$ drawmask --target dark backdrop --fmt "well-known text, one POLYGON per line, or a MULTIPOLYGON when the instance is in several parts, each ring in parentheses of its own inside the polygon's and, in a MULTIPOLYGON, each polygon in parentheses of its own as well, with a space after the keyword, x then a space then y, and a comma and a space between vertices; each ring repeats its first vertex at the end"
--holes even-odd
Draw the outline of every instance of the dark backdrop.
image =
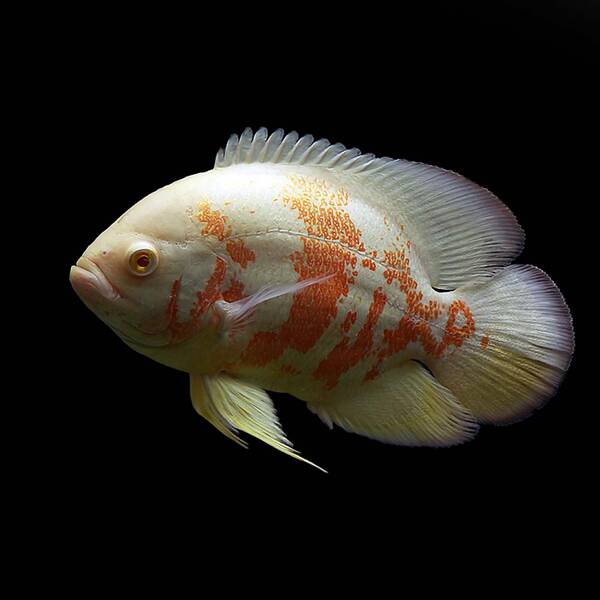
POLYGON ((67 152, 57 158, 65 163, 54 173, 62 230, 58 245, 56 292, 59 298, 61 344, 52 358, 61 392, 45 416, 53 420, 53 442, 46 447, 51 479, 73 491, 67 496, 73 507, 98 502, 102 509, 134 517, 143 506, 159 512, 162 505, 189 515, 219 508, 228 497, 241 501, 233 515, 254 498, 285 509, 292 500, 325 512, 361 498, 410 511, 425 503, 437 515, 441 507, 471 506, 483 511, 491 503, 512 513, 529 515, 567 490, 570 498, 581 498, 588 483, 584 427, 590 399, 582 383, 586 338, 591 329, 581 308, 583 271, 595 261, 583 229, 597 192, 591 187, 598 130, 596 80, 598 75, 597 14, 585 2, 530 4, 499 2, 485 9, 464 7, 405 9, 394 15, 376 10, 324 20, 316 7, 283 15, 278 25, 265 24, 249 10, 234 20, 155 15, 156 24, 109 18, 99 30, 72 31, 45 61, 51 99, 42 111, 67 152), (298 449, 330 471, 326 476, 251 439, 248 452, 227 440, 195 414, 189 401, 187 377, 133 353, 82 305, 68 285, 68 269, 92 239, 137 200, 161 186, 192 173, 212 168, 215 153, 231 134, 247 126, 292 129, 373 153, 431 163, 459 172, 495 192, 514 212, 527 234, 526 248, 518 262, 535 264, 551 274, 573 310, 578 344, 573 364, 555 399, 528 420, 508 427, 483 427, 476 441, 445 450, 392 447, 326 427, 295 398, 273 394, 285 430, 298 449))

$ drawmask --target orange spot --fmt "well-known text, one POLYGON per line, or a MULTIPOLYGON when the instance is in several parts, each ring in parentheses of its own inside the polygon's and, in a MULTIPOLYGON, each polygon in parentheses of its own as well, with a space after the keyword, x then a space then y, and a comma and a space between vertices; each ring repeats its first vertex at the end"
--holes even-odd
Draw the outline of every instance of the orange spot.
POLYGON ((444 336, 436 351, 438 357, 442 355, 447 346, 452 345, 459 347, 464 343, 464 340, 471 336, 475 331, 475 322, 471 312, 463 300, 457 299, 451 305, 449 309, 449 316, 446 324, 444 336), (465 324, 460 327, 456 325, 457 318, 462 315, 465 324))
POLYGON ((368 258, 364 258, 362 261, 362 265, 365 267, 368 267, 371 271, 375 271, 376 269, 376 264, 372 259, 368 258))
POLYGON ((246 268, 248 262, 254 261, 256 257, 254 252, 245 246, 243 240, 239 239, 229 240, 226 243, 226 249, 233 261, 239 264, 242 268, 246 268))
POLYGON ((213 302, 220 297, 219 288, 223 281, 226 270, 226 264, 218 258, 215 261, 215 268, 204 289, 197 293, 197 299, 192 311, 192 315, 196 314, 200 315, 205 313, 213 302))
POLYGON ((291 375, 297 375, 301 373, 301 371, 293 366, 289 364, 285 364, 280 367, 280 371, 283 373, 291 375))
POLYGON ((349 311, 346 315, 346 316, 342 324, 341 323, 341 328, 342 332, 347 333, 355 322, 357 318, 357 313, 354 311, 349 311))
POLYGON ((481 348, 484 350, 488 347, 489 343, 489 337, 488 335, 484 335, 481 339, 480 344, 481 348))
POLYGON ((179 291, 179 284, 174 283, 171 293, 168 309, 172 317, 168 327, 171 337, 171 343, 175 343, 188 338, 196 329, 202 316, 214 302, 221 297, 220 291, 220 287, 224 279, 226 270, 226 265, 223 260, 216 258, 215 263, 215 267, 203 290, 197 292, 196 300, 190 310, 188 321, 179 322, 177 319, 177 294, 179 291))
POLYGON ((214 235, 219 241, 223 241, 226 236, 231 234, 231 227, 226 225, 227 217, 216 211, 211 210, 207 201, 201 201, 198 206, 198 212, 196 216, 199 222, 206 224, 201 233, 208 235, 214 235))
POLYGON ((234 302, 243 298, 244 284, 240 281, 234 276, 231 281, 228 288, 223 291, 223 299, 228 302, 234 302))
POLYGON ((291 184, 284 192, 282 197, 283 203, 298 212, 298 218, 304 222, 308 234, 317 236, 332 241, 338 241, 347 246, 364 250, 364 245, 360 240, 361 232, 356 226, 345 209, 348 203, 348 192, 341 188, 332 189, 326 181, 318 179, 289 176, 291 184))
MULTIPOLYGON (((335 274, 335 276, 319 284, 308 287, 294 295, 288 319, 275 331, 255 333, 241 358, 251 365, 262 366, 279 357, 288 347, 304 353, 315 345, 337 314, 337 305, 348 293, 348 286, 354 284, 354 277, 345 273, 348 266, 356 276, 357 257, 351 252, 322 240, 302 238, 304 252, 294 252, 291 256, 294 269, 299 275, 299 281, 320 275, 335 274)), ((307 233, 330 241, 335 241, 352 248, 365 247, 360 240, 361 232, 354 223, 345 208, 348 203, 348 192, 340 188, 334 189, 324 180, 291 176, 289 185, 282 195, 283 204, 298 212, 298 218, 304 222, 307 233)))
POLYGON ((419 342, 427 354, 435 358, 440 358, 449 346, 460 347, 475 331, 475 322, 470 310, 462 300, 457 299, 450 306, 448 310, 448 317, 442 339, 438 341, 433 334, 431 325, 423 319, 417 319, 414 315, 406 314, 401 318, 395 329, 384 329, 383 340, 384 347, 378 352, 378 360, 369 372, 365 375, 365 380, 375 378, 379 372, 379 367, 384 359, 406 348, 409 343, 419 342), (455 322, 460 314, 464 319, 464 325, 458 327, 455 322))
POLYGON ((318 366, 314 373, 315 378, 324 380, 326 389, 331 389, 336 386, 341 375, 357 364, 361 360, 365 358, 370 351, 373 343, 373 331, 386 303, 386 295, 381 288, 376 288, 373 294, 373 300, 369 308, 366 319, 353 344, 349 344, 349 337, 345 336, 331 351, 328 355, 318 366))
POLYGON ((400 289, 405 296, 406 306, 406 313, 409 315, 414 315, 421 319, 428 321, 436 319, 441 315, 442 309, 441 304, 435 300, 431 300, 426 304, 422 303, 423 297, 423 293, 419 291, 417 281, 413 278, 411 274, 409 257, 405 255, 405 250, 398 251, 384 251, 385 263, 390 266, 383 273, 386 283, 392 284, 394 280, 398 281, 400 289))
POLYGON ((377 366, 374 366, 366 373, 364 377, 364 381, 367 381, 375 379, 379 374, 379 370, 377 366))
POLYGON ((338 300, 343 296, 347 296, 349 289, 346 268, 356 263, 356 258, 351 252, 332 244, 308 238, 302 238, 305 252, 294 252, 291 256, 294 269, 299 275, 298 281, 329 274, 335 274, 330 279, 303 289, 294 295, 288 318, 276 331, 266 332, 258 332, 253 336, 243 354, 242 359, 246 364, 254 366, 263 366, 282 355, 288 347, 304 353, 312 348, 336 316, 338 300))
POLYGON ((397 284, 405 299, 406 311, 394 329, 385 329, 383 333, 382 347, 379 351, 377 361, 366 374, 364 380, 367 381, 376 378, 380 371, 380 366, 384 359, 406 348, 409 343, 420 343, 426 354, 435 358, 441 357, 449 346, 459 347, 475 332, 475 322, 471 312, 463 300, 455 300, 447 309, 448 316, 442 337, 439 341, 434 334, 430 323, 439 319, 445 310, 442 304, 436 300, 423 301, 424 293, 418 289, 418 283, 411 274, 409 252, 413 245, 408 240, 405 249, 390 251, 384 250, 384 261, 387 267, 382 273, 387 285, 397 284), (462 319, 463 323, 458 325, 458 319, 462 319))
POLYGON ((177 301, 179 292, 181 287, 181 278, 178 278, 173 282, 166 311, 167 323, 168 328, 176 318, 178 309, 177 301))

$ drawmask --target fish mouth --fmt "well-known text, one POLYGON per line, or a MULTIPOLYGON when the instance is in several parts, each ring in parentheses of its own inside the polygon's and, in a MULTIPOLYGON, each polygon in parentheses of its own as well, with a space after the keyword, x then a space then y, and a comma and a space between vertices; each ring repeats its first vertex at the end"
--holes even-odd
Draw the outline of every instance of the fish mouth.
POLYGON ((112 301, 119 299, 121 296, 110 282, 97 264, 89 258, 83 257, 77 261, 76 265, 72 266, 70 272, 70 282, 77 294, 84 300, 94 300, 99 296, 107 300, 112 301))
POLYGON ((147 332, 119 317, 120 322, 133 331, 131 333, 115 325, 114 318, 110 318, 103 305, 104 300, 112 302, 126 298, 113 286, 97 263, 88 257, 81 257, 75 265, 71 267, 69 279, 73 288, 82 301, 125 342, 130 345, 145 348, 158 348, 169 344, 157 339, 153 341, 152 336, 164 333, 163 331, 147 332), (139 334, 146 339, 140 341, 135 334, 139 334))

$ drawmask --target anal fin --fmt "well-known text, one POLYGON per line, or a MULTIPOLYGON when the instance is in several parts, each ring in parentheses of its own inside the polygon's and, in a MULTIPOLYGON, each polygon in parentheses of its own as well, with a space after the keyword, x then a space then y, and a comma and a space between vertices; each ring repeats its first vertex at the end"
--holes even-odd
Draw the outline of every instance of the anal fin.
POLYGON ((387 443, 411 446, 450 446, 470 440, 477 432, 478 426, 473 415, 457 401, 452 392, 443 386, 418 362, 409 361, 398 367, 385 372, 373 380, 364 383, 361 387, 350 392, 341 390, 339 398, 321 403, 309 403, 309 408, 331 427, 334 423, 345 430, 387 443))
POLYGON ((223 434, 245 447, 246 443, 237 435, 238 431, 243 431, 284 453, 324 471, 321 467, 303 458, 293 447, 282 430, 272 401, 265 390, 253 384, 241 381, 225 373, 221 373, 214 375, 190 375, 190 388, 192 403, 196 411, 223 434))

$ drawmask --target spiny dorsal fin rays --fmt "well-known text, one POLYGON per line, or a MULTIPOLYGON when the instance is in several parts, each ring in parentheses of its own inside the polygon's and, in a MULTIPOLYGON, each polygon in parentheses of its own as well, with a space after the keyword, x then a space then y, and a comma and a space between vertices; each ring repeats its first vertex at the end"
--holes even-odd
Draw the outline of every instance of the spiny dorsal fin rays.
POLYGON ((244 431, 287 455, 313 466, 325 472, 321 467, 303 458, 294 448, 281 429, 272 400, 262 388, 249 383, 240 381, 225 373, 220 373, 215 375, 190 375, 190 387, 193 406, 197 412, 228 437, 246 447, 246 444, 234 433, 239 430, 244 431))
POLYGON ((224 150, 217 154, 215 168, 220 169, 242 163, 291 164, 327 170, 346 184, 356 184, 369 191, 363 198, 383 214, 409 227, 409 233, 427 272, 432 286, 444 290, 454 289, 465 284, 487 280, 519 255, 524 245, 524 234, 511 212, 494 194, 454 172, 425 164, 388 158, 378 158, 371 154, 362 154, 357 148, 347 149, 341 144, 331 144, 325 139, 315 141, 311 135, 300 137, 295 131, 285 135, 281 128, 269 135, 264 127, 254 134, 247 128, 241 136, 231 135, 224 150))

